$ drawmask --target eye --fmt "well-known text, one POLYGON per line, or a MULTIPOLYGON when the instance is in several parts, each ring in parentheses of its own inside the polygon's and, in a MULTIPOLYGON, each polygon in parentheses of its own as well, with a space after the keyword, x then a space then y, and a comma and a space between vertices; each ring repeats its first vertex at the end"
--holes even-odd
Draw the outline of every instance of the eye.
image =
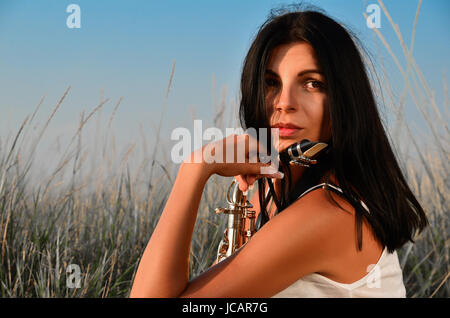
POLYGON ((274 79, 268 78, 266 78, 265 81, 266 86, 269 87, 274 87, 278 85, 278 81, 274 79))
POLYGON ((324 84, 322 82, 315 80, 310 80, 305 83, 306 85, 310 84, 309 87, 309 88, 316 89, 320 89, 324 88, 324 84))

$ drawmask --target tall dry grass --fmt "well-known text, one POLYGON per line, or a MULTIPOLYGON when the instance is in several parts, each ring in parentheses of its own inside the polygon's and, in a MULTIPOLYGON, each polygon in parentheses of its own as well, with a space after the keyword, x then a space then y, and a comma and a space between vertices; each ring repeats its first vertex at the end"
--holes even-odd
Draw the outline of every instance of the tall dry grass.
MULTIPOLYGON (((375 35, 394 62, 403 80, 403 89, 399 92, 392 91, 393 84, 389 79, 391 73, 386 68, 380 50, 377 55, 377 59, 383 78, 375 78, 373 88, 379 87, 376 95, 385 97, 384 104, 388 107, 388 112, 394 119, 394 123, 389 129, 392 143, 396 148, 399 161, 412 189, 425 209, 431 225, 425 232, 418 236, 415 244, 410 243, 397 252, 404 272, 404 281, 407 287, 407 297, 449 297, 450 293, 449 278, 450 274, 449 251, 449 210, 450 194, 448 190, 450 182, 449 176, 450 160, 449 145, 450 141, 449 120, 449 104, 447 86, 444 69, 442 78, 444 99, 442 105, 438 105, 435 98, 435 90, 431 89, 413 55, 416 30, 422 4, 422 0, 418 1, 414 21, 411 32, 411 42, 408 48, 398 25, 394 21, 382 0, 377 1, 396 35, 404 56, 397 56, 392 48, 395 43, 388 43, 379 29, 373 29, 375 35), (406 119, 406 108, 414 105, 420 113, 425 124, 424 128, 406 119), (406 105, 407 99, 412 100, 413 105, 406 105), (406 67, 402 67, 402 58, 406 67)), ((369 57, 366 65, 371 65, 369 57)))
MULTIPOLYGON (((86 115, 81 113, 78 126, 50 170, 39 172, 39 178, 32 177, 40 168, 36 161, 36 154, 56 113, 70 91, 70 86, 63 94, 42 126, 36 131, 36 117, 45 98, 40 101, 32 114, 26 117, 16 133, 0 139, 0 296, 5 297, 127 297, 140 257, 161 213, 178 168, 165 155, 161 160, 156 154, 171 153, 160 134, 175 67, 174 63, 171 73, 159 124, 156 131, 152 150, 149 154, 145 127, 140 126, 141 140, 134 142, 118 154, 115 135, 112 127, 122 98, 115 102, 103 99, 86 115), (98 119, 94 147, 89 152, 87 145, 92 135, 84 130, 106 106, 113 106, 105 127, 100 128, 98 119), (69 264, 78 264, 81 270, 81 283, 79 288, 69 288, 67 283, 71 273, 66 272, 69 264)), ((407 47, 398 28, 390 16, 383 2, 378 1, 398 36, 408 67, 402 68, 400 61, 379 31, 374 28, 374 33, 391 55, 404 79, 404 88, 398 101, 396 92, 392 92, 384 62, 379 54, 383 80, 373 79, 376 93, 387 97, 385 103, 396 122, 389 130, 404 172, 415 194, 423 205, 432 225, 417 238, 415 244, 408 244, 398 251, 409 297, 449 297, 449 222, 448 217, 449 195, 449 159, 448 98, 446 80, 443 79, 445 100, 442 105, 437 105, 433 93, 413 57, 414 34, 421 4, 419 0, 413 31, 412 43, 407 47), (428 126, 421 137, 413 133, 415 128, 405 118, 405 99, 410 96, 428 126)), ((206 269, 214 259, 217 245, 223 234, 223 221, 212 213, 214 208, 225 204, 224 195, 230 180, 214 176, 208 182, 203 193, 191 249, 190 272, 193 276, 206 269)), ((215 92, 216 88, 213 80, 214 102, 216 113, 210 124, 218 128, 234 127, 236 123, 236 104, 227 105, 225 89, 218 102, 215 92)))

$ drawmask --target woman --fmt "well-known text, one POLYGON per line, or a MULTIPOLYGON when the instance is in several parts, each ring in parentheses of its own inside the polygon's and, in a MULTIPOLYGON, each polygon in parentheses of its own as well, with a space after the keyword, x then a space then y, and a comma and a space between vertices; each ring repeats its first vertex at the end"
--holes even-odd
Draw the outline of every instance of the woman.
MULTIPOLYGON (((408 241, 412 241, 417 230, 421 231, 428 224, 423 210, 410 190, 400 170, 383 128, 362 59, 352 38, 342 26, 324 14, 314 10, 273 14, 261 27, 245 59, 241 81, 242 98, 240 108, 241 123, 244 128, 254 127, 279 128, 279 152, 304 139, 328 143, 329 147, 317 168, 307 168, 281 161, 280 170, 262 176, 260 168, 268 165, 263 163, 210 163, 204 159, 199 163, 183 163, 162 215, 145 250, 135 277, 130 297, 406 297, 396 250, 408 241), (204 185, 212 174, 236 177, 243 192, 257 181, 258 189, 251 200, 258 214, 259 229, 249 242, 237 252, 190 281, 188 275, 188 263, 190 242, 204 185), (274 194, 265 196, 269 179, 273 183, 274 194)), ((225 157, 223 150, 248 144, 249 135, 231 136, 207 146, 225 157)), ((247 156, 256 149, 246 149, 247 156)), ((194 158, 202 148, 189 157, 194 158)))

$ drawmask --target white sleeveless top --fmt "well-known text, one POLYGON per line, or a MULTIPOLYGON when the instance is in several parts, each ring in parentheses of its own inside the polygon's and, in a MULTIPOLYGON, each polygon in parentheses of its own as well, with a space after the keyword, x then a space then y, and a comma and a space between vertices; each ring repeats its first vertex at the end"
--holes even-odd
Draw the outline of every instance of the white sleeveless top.
MULTIPOLYGON (((381 256, 376 264, 373 264, 368 267, 368 273, 360 279, 350 284, 339 283, 317 273, 312 273, 301 278, 285 289, 273 296, 273 298, 323 298, 327 297, 340 298, 355 298, 359 297, 370 298, 406 298, 406 290, 403 281, 402 269, 401 269, 396 251, 389 253, 385 247, 381 256)), ((313 187, 304 192, 299 198, 309 192, 320 187, 330 187, 342 193, 341 189, 330 184, 324 183, 313 187)), ((366 205, 361 201, 363 207, 370 213, 366 205)))

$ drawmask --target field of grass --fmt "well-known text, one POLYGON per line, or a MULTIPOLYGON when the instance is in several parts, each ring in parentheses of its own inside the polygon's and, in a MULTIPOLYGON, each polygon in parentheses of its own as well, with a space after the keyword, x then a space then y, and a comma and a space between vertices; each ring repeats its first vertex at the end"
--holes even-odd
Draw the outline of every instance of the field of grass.
MULTIPOLYGON (((6 136, 0 136, 0 297, 126 297, 130 290, 132 279, 142 253, 163 208, 178 167, 170 161, 157 158, 154 153, 169 153, 159 135, 161 124, 156 135, 156 143, 150 155, 143 155, 137 150, 148 146, 145 137, 118 155, 111 127, 121 100, 114 103, 104 99, 89 114, 80 116, 79 125, 50 170, 42 171, 34 159, 42 140, 48 137, 45 133, 59 107, 70 92, 70 86, 48 116, 48 121, 39 126, 34 122, 44 98, 18 130, 6 136), (87 152, 83 131, 105 104, 111 104, 114 108, 103 128, 98 133, 99 146, 87 152), (70 264, 78 264, 81 274, 79 288, 69 288, 73 272, 67 272, 70 264)), ((431 226, 418 236, 415 244, 408 244, 398 251, 408 297, 450 297, 449 270, 449 190, 450 134, 448 124, 449 113, 446 81, 443 77, 444 100, 441 106, 436 103, 433 90, 428 85, 413 57, 413 42, 408 49, 394 21, 390 20, 404 50, 407 68, 403 68, 378 29, 373 31, 397 65, 404 79, 404 91, 393 93, 387 76, 380 80, 377 94, 383 94, 387 108, 395 123, 388 128, 399 159, 408 181, 427 213, 431 226), (407 121, 405 114, 405 99, 409 96, 426 121, 426 129, 420 137, 416 134, 414 124, 407 121)), ((207 183, 202 199, 192 245, 190 271, 194 276, 206 269, 215 257, 217 244, 222 237, 224 222, 213 213, 214 208, 225 204, 225 192, 230 180, 214 176, 207 183)), ((226 126, 224 116, 230 112, 223 103, 211 124, 218 128, 226 126)), ((420 0, 416 20, 420 10, 420 0)), ((384 65, 380 58, 379 65, 384 65)))

